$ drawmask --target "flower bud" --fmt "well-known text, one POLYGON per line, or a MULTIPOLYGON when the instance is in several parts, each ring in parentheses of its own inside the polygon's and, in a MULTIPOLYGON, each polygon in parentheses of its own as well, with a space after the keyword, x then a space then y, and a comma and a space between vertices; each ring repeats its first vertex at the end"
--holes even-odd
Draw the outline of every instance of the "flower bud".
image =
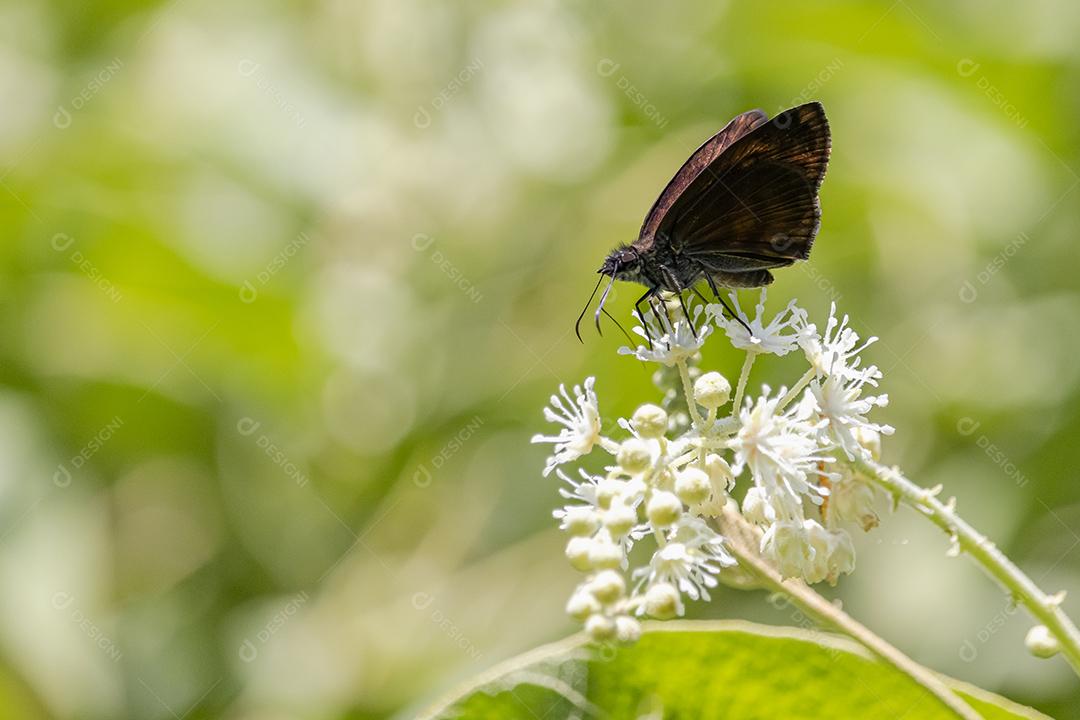
POLYGON ((641 624, 635 619, 626 615, 620 615, 615 620, 615 625, 616 629, 615 634, 618 641, 624 643, 632 643, 637 642, 641 634, 641 624))
POLYGON ((590 558, 593 545, 597 543, 592 538, 577 536, 570 539, 566 545, 565 554, 569 561, 572 567, 580 571, 586 571, 592 568, 592 562, 590 558))
POLYGON ((881 452, 881 436, 879 432, 872 428, 864 426, 856 426, 853 431, 853 435, 858 444, 869 452, 872 459, 876 460, 880 460, 881 452))
POLYGON ((831 585, 835 585, 840 574, 849 574, 854 570, 856 557, 853 543, 849 534, 842 530, 832 532, 828 563, 829 569, 827 579, 831 585))
POLYGON ((1060 645, 1058 640, 1051 634, 1046 626, 1042 625, 1036 625, 1029 630, 1025 638, 1025 644, 1028 650, 1035 656, 1041 658, 1048 658, 1060 653, 1060 645))
POLYGON ((566 508, 562 518, 561 528, 574 536, 591 536, 598 527, 597 513, 590 506, 571 506, 566 508))
POLYGON ((731 385, 725 377, 717 372, 708 372, 699 377, 693 386, 694 396, 697 403, 710 410, 716 409, 727 403, 731 396, 731 385))
POLYGON ((620 502, 614 502, 610 509, 604 512, 603 517, 603 522, 604 526, 613 537, 620 537, 629 532, 638 521, 638 517, 636 511, 620 502))
POLYGON ((583 622, 593 614, 600 612, 601 606, 599 602, 591 593, 583 591, 579 589, 569 599, 566 606, 566 611, 568 615, 579 622, 583 622))
POLYGON ((647 469, 651 463, 652 457, 649 446, 646 442, 637 438, 630 438, 622 443, 616 456, 616 460, 619 466, 630 474, 637 474, 647 469))
POLYGON ((603 509, 609 508, 614 498, 621 494, 624 488, 624 482, 613 478, 604 478, 597 483, 596 490, 596 501, 598 506, 603 509))
POLYGON ((718 491, 726 491, 731 489, 735 483, 734 475, 730 466, 722 457, 716 454, 709 454, 706 458, 706 470, 712 483, 714 488, 718 491))
POLYGON ((585 626, 585 632, 594 640, 599 641, 608 640, 615 636, 616 628, 616 624, 612 619, 600 614, 594 614, 587 619, 585 626))
POLYGON ((644 438, 660 438, 666 433, 668 426, 668 417, 666 411, 656 405, 646 404, 639 407, 632 416, 632 424, 635 430, 644 438))
POLYGON ((650 522, 657 527, 666 527, 677 521, 682 513, 682 502, 675 494, 665 491, 655 491, 649 500, 646 510, 646 514, 650 522))
POLYGON ((687 467, 676 476, 675 491, 679 499, 688 505, 698 504, 706 501, 710 496, 712 488, 708 475, 702 470, 696 467, 687 467))
POLYGON ((681 610, 681 598, 677 589, 669 583, 657 583, 648 588, 645 598, 645 610, 651 616, 663 620, 669 619, 679 614, 681 610))
POLYGON ((761 488, 755 486, 748 489, 742 504, 742 514, 749 522, 759 525, 767 525, 775 521, 775 511, 768 502, 765 491, 761 488))
POLYGON ((608 569, 600 572, 588 583, 587 588, 594 597, 602 603, 609 604, 622 597, 625 590, 625 582, 621 574, 613 570, 608 569))
POLYGON ((592 567, 597 568, 613 568, 618 567, 623 563, 624 555, 621 547, 613 542, 602 540, 593 540, 589 550, 588 559, 592 567))
POLYGON ((875 527, 879 524, 879 519, 873 507, 875 498, 873 488, 857 476, 846 476, 833 484, 829 499, 828 512, 830 519, 857 522, 864 531, 868 531, 875 527))

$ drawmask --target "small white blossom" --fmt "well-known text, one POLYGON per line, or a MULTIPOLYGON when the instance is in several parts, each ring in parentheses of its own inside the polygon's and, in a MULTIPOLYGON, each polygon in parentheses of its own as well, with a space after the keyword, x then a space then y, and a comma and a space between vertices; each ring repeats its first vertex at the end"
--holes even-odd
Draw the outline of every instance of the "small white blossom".
POLYGON ((669 619, 684 614, 684 608, 679 591, 674 585, 666 582, 657 582, 650 585, 645 595, 645 601, 642 610, 650 616, 660 619, 669 619))
POLYGON ((682 501, 673 493, 661 490, 654 492, 647 503, 646 514, 652 526, 660 528, 670 526, 678 520, 683 510, 682 501))
POLYGON ((1025 645, 1031 654, 1040 658, 1049 658, 1059 653, 1061 649, 1059 641, 1053 636, 1045 625, 1036 625, 1030 629, 1025 638, 1025 645))
POLYGON ((859 355, 864 349, 876 341, 877 337, 870 337, 860 346, 859 336, 848 324, 848 316, 844 315, 840 321, 836 316, 836 305, 834 301, 831 305, 824 335, 818 335, 814 324, 805 325, 799 339, 799 344, 818 376, 833 375, 846 379, 858 374, 865 378, 864 382, 876 385, 882 374, 875 365, 860 370, 861 359, 859 355))
POLYGON ((873 488, 864 480, 851 471, 841 472, 832 483, 825 513, 826 523, 830 528, 838 527, 842 523, 856 523, 866 532, 879 525, 879 518, 874 508, 875 493, 873 488))
POLYGON ((863 395, 864 388, 868 383, 876 385, 868 371, 877 369, 871 367, 864 371, 849 370, 842 374, 829 374, 811 381, 809 391, 815 400, 817 413, 827 421, 826 431, 831 440, 842 448, 849 458, 860 456, 870 457, 872 452, 861 444, 857 432, 867 430, 886 435, 894 433, 892 426, 870 422, 866 416, 875 407, 885 407, 888 402, 888 395, 863 395))
POLYGON ((532 437, 531 443, 554 443, 554 454, 548 458, 543 474, 547 476, 558 466, 575 460, 589 453, 600 439, 601 425, 597 397, 594 391, 595 377, 588 377, 583 386, 573 386, 574 398, 571 399, 564 385, 560 385, 560 395, 551 395, 550 407, 544 407, 544 416, 548 421, 564 425, 557 436, 549 436, 537 434, 532 437))
POLYGON ((694 393, 695 399, 699 404, 708 409, 716 409, 727 403, 731 396, 731 384, 724 376, 717 372, 709 372, 700 376, 694 383, 694 393))
POLYGON ((669 420, 667 412, 658 406, 651 404, 646 404, 639 407, 632 416, 631 426, 642 438, 662 438, 668 429, 669 420))
POLYGON ((615 636, 617 628, 615 620, 605 615, 599 614, 594 614, 588 618, 585 624, 585 631, 593 640, 598 641, 610 640, 615 636))
POLYGON ((782 356, 799 346, 800 328, 805 322, 806 314, 793 300, 767 324, 764 321, 764 307, 768 291, 763 287, 760 292, 754 318, 748 317, 739 304, 737 293, 733 292, 729 295, 738 319, 725 317, 723 306, 717 303, 707 306, 707 312, 712 316, 718 327, 724 330, 734 347, 755 353, 769 353, 782 356), (749 333, 743 323, 751 329, 749 333))
POLYGON ((641 583, 670 583, 692 599, 711 599, 707 590, 719 584, 716 577, 722 568, 734 565, 736 561, 723 546, 725 540, 698 517, 684 516, 666 544, 655 552, 649 566, 635 571, 635 578, 641 583))
POLYGON ((639 639, 642 631, 640 623, 635 619, 626 615, 620 615, 615 618, 616 631, 615 636, 618 641, 624 643, 634 643, 639 639))
POLYGON ((781 518, 789 520, 801 516, 802 497, 807 497, 818 505, 827 490, 812 480, 825 473, 822 465, 832 459, 824 454, 819 444, 819 426, 808 421, 806 404, 801 403, 778 413, 779 402, 784 395, 783 389, 774 397, 769 397, 767 388, 755 404, 748 400, 740 415, 741 428, 729 442, 735 453, 732 470, 737 477, 745 466, 749 468, 755 484, 764 489, 772 506, 781 518))
POLYGON ((621 469, 628 474, 634 475, 643 471, 650 467, 653 461, 653 447, 647 442, 639 438, 630 438, 622 443, 616 456, 616 461, 621 469))
POLYGON ((763 536, 761 542, 761 553, 774 562, 782 577, 801 577, 811 584, 827 580, 831 584, 835 584, 839 576, 853 571, 855 557, 853 545, 849 535, 842 530, 830 531, 814 520, 798 521, 781 521, 770 526, 763 536))
POLYGON ((673 318, 669 319, 666 313, 657 314, 651 309, 645 313, 645 329, 638 325, 633 328, 633 332, 647 340, 646 345, 640 345, 633 349, 624 346, 619 348, 618 354, 631 355, 644 362, 657 362, 668 366, 672 366, 693 356, 699 351, 712 330, 711 326, 702 321, 703 309, 700 304, 693 304, 689 310, 692 319, 685 318, 681 307, 671 311, 673 318), (647 344, 651 340, 651 346, 647 344))

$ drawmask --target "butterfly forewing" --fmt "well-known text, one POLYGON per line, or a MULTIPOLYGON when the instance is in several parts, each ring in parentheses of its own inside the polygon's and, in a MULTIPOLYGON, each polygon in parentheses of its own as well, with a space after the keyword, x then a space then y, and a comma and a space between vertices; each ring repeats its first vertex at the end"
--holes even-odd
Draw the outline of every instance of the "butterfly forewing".
POLYGON ((636 246, 644 251, 652 246, 659 225, 681 195, 722 153, 743 136, 768 121, 767 115, 760 110, 755 109, 741 114, 728 123, 725 127, 700 146, 683 165, 662 192, 647 215, 643 223, 636 246))
POLYGON ((821 218, 817 192, 825 172, 830 150, 830 134, 823 108, 815 102, 785 111, 769 122, 758 123, 738 137, 698 172, 656 223, 656 235, 665 235, 674 246, 709 270, 727 273, 746 272, 787 265, 807 257, 821 218))

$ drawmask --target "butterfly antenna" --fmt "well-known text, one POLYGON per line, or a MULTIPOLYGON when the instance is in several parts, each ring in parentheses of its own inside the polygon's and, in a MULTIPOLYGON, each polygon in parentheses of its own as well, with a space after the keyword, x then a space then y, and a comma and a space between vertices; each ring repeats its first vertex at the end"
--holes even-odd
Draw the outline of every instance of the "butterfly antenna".
POLYGON ((632 348, 635 343, 632 337, 610 313, 604 309, 603 313, 617 326, 627 339, 632 348))
POLYGON ((613 286, 618 270, 618 264, 616 264, 611 276, 611 280, 605 290, 600 299, 597 310, 595 313, 595 323, 598 334, 602 336, 602 332, 600 324, 600 316, 607 298, 613 286))
POLYGON ((592 301, 596 294, 603 279, 603 275, 599 279, 586 304, 578 318, 575 324, 575 332, 579 340, 583 345, 583 339, 580 333, 580 324, 592 301))

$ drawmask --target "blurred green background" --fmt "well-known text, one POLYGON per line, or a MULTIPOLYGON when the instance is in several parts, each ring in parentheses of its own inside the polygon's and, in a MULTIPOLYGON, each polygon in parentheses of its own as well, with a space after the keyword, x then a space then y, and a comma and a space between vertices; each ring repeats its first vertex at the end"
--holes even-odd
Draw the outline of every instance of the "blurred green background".
MULTIPOLYGON (((966 517, 990 535, 1047 590, 1071 589, 1065 608, 1080 617, 1080 362, 1080 282, 1075 245, 1080 223, 1080 6, 1071 2, 622 2, 269 2, 72 3, 2 0, 0 22, 0 703, 0 718, 380 718, 408 714, 478 669, 575 629, 561 608, 576 581, 551 518, 558 481, 539 476, 546 448, 529 444, 550 391, 593 374, 608 422, 658 397, 640 363, 617 355, 618 331, 576 342, 571 326, 611 245, 632 240, 652 200, 692 149, 735 114, 757 106, 771 113, 812 98, 824 102, 832 124, 835 150, 822 192, 824 222, 810 263, 778 273, 769 305, 797 296, 819 323, 835 299, 863 333, 882 337, 867 355, 886 371, 884 419, 899 428, 884 454, 922 484, 944 483, 966 517)), ((1075 717, 1080 691, 1063 661, 1027 658, 1021 640, 1032 623, 966 560, 945 558, 946 538, 911 513, 884 510, 883 527, 857 539, 858 569, 833 592, 850 612, 924 663, 1062 717, 1075 717)), ((726 592, 691 614, 799 625, 802 619, 752 593, 726 592)), ((755 368, 754 384, 791 382, 799 362, 771 361, 755 368)), ((705 363, 735 376, 741 358, 714 342, 705 363)), ((608 307, 625 319, 637 288, 623 287, 608 307)))

